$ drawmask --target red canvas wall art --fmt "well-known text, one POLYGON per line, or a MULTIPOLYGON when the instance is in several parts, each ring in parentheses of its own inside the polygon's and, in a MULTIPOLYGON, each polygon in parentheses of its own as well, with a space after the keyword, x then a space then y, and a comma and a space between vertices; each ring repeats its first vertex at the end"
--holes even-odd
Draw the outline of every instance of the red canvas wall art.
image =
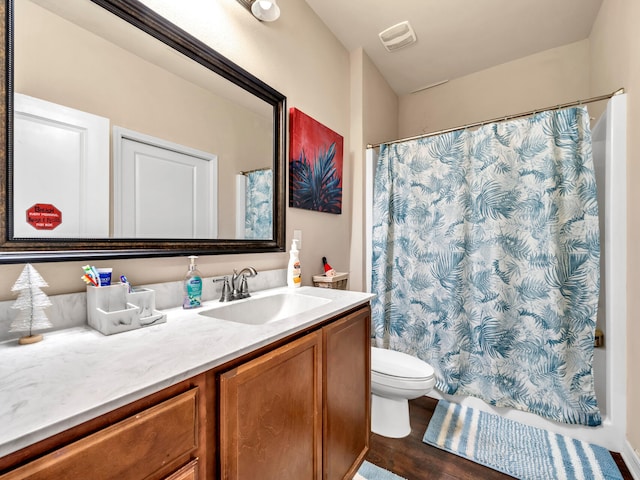
POLYGON ((289 129, 290 136, 289 163, 289 206, 299 208, 337 214, 341 214, 343 163, 343 137, 297 109, 291 107, 289 129))

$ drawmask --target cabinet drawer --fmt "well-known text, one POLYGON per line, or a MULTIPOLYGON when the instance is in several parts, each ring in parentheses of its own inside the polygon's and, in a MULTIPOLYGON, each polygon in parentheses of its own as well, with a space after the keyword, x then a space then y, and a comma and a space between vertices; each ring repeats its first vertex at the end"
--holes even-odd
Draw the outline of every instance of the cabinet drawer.
POLYGON ((164 480, 198 480, 197 469, 197 460, 194 460, 171 475, 165 478, 164 480))
POLYGON ((197 422, 197 387, 152 407, 124 420, 46 455, 0 477, 0 480, 28 479, 33 480, 47 479, 68 480, 86 479, 99 480, 138 480, 146 478, 182 457, 187 457, 197 446, 198 431, 197 422))

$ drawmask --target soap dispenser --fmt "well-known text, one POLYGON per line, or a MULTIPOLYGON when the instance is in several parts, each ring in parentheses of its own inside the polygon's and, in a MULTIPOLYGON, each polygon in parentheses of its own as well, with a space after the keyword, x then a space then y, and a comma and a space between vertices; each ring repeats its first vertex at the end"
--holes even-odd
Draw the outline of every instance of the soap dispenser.
POLYGON ((202 290, 202 280, 201 275, 197 268, 195 261, 198 257, 193 255, 188 257, 190 260, 189 268, 184 281, 184 287, 183 308, 186 309, 196 308, 201 306, 202 290))
POLYGON ((290 255, 287 272, 287 283, 288 287, 292 288, 296 288, 301 287, 301 270, 299 258, 299 252, 297 246, 298 239, 293 239, 290 251, 290 255))

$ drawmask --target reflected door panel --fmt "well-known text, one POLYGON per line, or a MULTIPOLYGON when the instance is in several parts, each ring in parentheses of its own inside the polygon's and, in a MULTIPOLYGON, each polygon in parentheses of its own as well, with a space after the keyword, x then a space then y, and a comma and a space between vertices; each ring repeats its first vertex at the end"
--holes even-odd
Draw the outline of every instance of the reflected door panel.
POLYGON ((14 237, 75 238, 103 238, 109 236, 109 121, 105 118, 25 95, 15 93, 14 98, 14 237))
POLYGON ((208 154, 133 132, 120 129, 118 133, 114 133, 115 150, 118 154, 115 166, 114 191, 118 204, 114 221, 116 236, 127 238, 217 238, 217 156, 208 154))

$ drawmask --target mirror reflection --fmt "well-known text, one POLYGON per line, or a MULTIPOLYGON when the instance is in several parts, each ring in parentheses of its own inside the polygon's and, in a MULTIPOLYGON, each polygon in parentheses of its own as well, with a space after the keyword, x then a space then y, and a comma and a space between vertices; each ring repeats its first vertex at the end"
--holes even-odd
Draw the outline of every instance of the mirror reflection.
POLYGON ((59 239, 63 238, 124 239, 250 239, 273 240, 274 168, 274 107, 87 0, 15 0, 14 40, 14 153, 13 238, 59 239))

